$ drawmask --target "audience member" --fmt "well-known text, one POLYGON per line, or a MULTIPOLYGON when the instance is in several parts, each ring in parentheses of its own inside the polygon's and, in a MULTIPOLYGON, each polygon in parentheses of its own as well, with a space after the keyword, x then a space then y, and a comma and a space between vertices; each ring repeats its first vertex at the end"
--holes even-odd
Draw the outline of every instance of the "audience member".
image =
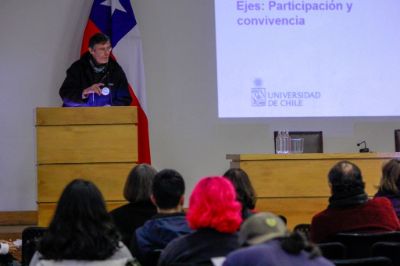
MULTIPOLYGON (((20 245, 16 245, 15 241, 0 240, 0 255, 12 254, 11 255, 18 253, 20 249, 20 245)), ((19 241, 21 241, 20 239, 19 241)))
POLYGON ((0 240, 0 265, 15 265, 19 264, 15 261, 20 261, 21 259, 21 250, 19 242, 22 240, 14 241, 0 240))
POLYGON ((399 180, 400 174, 400 159, 392 159, 383 166, 382 171, 382 175, 379 186, 378 191, 374 197, 384 197, 388 198, 391 202, 393 206, 398 217, 400 218, 400 178, 399 180))
POLYGON ((147 164, 139 164, 133 168, 127 178, 124 189, 124 197, 129 203, 113 210, 110 213, 114 221, 122 236, 122 242, 127 246, 130 246, 132 237, 136 229, 144 224, 149 219, 157 213, 157 209, 151 201, 150 198, 152 189, 153 179, 157 172, 153 167, 147 164))
POLYGON ((126 260, 131 260, 132 256, 127 248, 123 243, 119 241, 120 237, 118 232, 114 225, 110 216, 107 212, 102 194, 94 184, 89 181, 76 179, 66 186, 60 198, 53 218, 47 231, 39 243, 38 251, 34 255, 30 263, 31 266, 38 265, 42 265, 43 261, 46 261, 46 265, 53 265, 52 262, 57 262, 57 265, 72 265, 79 264, 79 261, 106 261, 109 265, 113 265, 113 261, 126 260))
POLYGON ((328 175, 329 183, 331 190, 331 196, 329 199, 329 204, 327 209, 315 215, 312 220, 310 235, 311 239, 315 242, 328 242, 331 237, 340 232, 371 232, 394 231, 400 229, 400 225, 395 212, 390 202, 387 198, 376 198, 369 200, 367 195, 364 190, 365 186, 360 169, 354 164, 348 161, 341 161, 333 166, 328 175))
POLYGON ((169 242, 178 237, 189 233, 192 231, 189 227, 183 210, 185 186, 183 178, 176 170, 166 169, 158 173, 154 179, 151 199, 156 206, 158 214, 146 222, 143 226, 138 228, 135 233, 132 242, 132 252, 142 265, 157 265, 158 258, 156 254, 161 252, 169 242))
POLYGON ((289 235, 284 222, 277 216, 271 213, 258 213, 253 215, 242 224, 239 234, 239 243, 242 245, 251 246, 234 251, 227 256, 223 266, 230 266, 265 265, 272 266, 287 266, 291 265, 302 266, 331 266, 333 264, 321 256, 318 248, 306 241, 302 235, 296 232, 289 235))
POLYGON ((225 172, 223 176, 231 181, 234 186, 236 191, 237 199, 242 205, 242 218, 245 219, 249 217, 253 212, 256 202, 256 195, 254 189, 246 172, 239 168, 232 168, 225 172))
POLYGON ((226 178, 220 177, 209 177, 201 180, 195 187, 190 198, 187 216, 190 227, 196 231, 192 233, 178 238, 172 241, 164 250, 161 254, 159 265, 184 264, 209 263, 212 258, 225 256, 230 252, 238 248, 238 237, 236 233, 239 228, 242 221, 241 214, 241 205, 236 199, 236 194, 233 185, 226 178))

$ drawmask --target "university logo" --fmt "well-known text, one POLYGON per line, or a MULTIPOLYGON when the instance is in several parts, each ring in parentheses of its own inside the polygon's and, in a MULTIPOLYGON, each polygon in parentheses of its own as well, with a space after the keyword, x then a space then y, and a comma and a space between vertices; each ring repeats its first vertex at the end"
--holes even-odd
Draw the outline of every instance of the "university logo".
POLYGON ((262 80, 258 78, 254 80, 254 88, 251 88, 251 106, 256 106, 254 107, 262 106, 266 106, 266 89, 264 88, 262 88, 262 80))

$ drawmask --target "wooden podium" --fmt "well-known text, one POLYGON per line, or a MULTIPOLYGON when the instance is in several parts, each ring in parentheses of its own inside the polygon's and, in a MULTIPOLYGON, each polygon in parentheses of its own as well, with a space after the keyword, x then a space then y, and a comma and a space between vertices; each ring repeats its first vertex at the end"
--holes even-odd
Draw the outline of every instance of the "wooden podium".
POLYGON ((239 167, 247 172, 256 191, 258 199, 256 209, 259 211, 268 211, 286 216, 288 220, 288 227, 293 228, 296 224, 303 223, 311 223, 311 219, 313 215, 327 207, 330 194, 327 175, 332 166, 339 161, 344 160, 348 160, 359 166, 362 172, 366 186, 366 190, 369 196, 373 196, 376 192, 376 187, 379 183, 382 164, 389 159, 400 157, 400 153, 372 153, 338 154, 310 153, 308 154, 288 154, 284 155, 272 154, 235 154, 227 155, 227 159, 231 160, 231 167, 239 167))
POLYGON ((106 201, 107 208, 112 209, 125 203, 123 196, 123 188, 128 173, 138 161, 137 142, 137 107, 78 107, 76 108, 36 108, 37 162, 37 180, 38 226, 47 226, 51 219, 61 192, 68 183, 74 179, 81 178, 93 181, 100 189, 106 201))

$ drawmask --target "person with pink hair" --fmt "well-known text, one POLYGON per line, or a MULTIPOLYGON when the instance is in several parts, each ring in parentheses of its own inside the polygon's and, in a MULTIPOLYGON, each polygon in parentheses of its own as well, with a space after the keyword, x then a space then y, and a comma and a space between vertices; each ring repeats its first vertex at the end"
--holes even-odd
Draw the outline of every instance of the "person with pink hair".
POLYGON ((196 231, 192 233, 178 238, 169 243, 163 251, 160 257, 158 266, 169 265, 177 263, 210 263, 212 258, 223 257, 239 247, 237 232, 242 222, 241 213, 241 205, 236 199, 236 193, 234 188, 230 181, 223 177, 207 177, 200 180, 195 187, 191 195, 189 202, 189 208, 187 214, 187 219, 190 227, 196 231))

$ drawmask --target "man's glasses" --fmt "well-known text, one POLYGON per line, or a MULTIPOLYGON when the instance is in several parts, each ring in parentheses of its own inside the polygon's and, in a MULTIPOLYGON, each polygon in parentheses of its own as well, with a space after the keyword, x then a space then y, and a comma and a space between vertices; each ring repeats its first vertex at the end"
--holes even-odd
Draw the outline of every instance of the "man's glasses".
POLYGON ((108 47, 97 48, 94 50, 99 51, 104 53, 105 52, 111 52, 112 51, 112 47, 110 46, 108 47))

